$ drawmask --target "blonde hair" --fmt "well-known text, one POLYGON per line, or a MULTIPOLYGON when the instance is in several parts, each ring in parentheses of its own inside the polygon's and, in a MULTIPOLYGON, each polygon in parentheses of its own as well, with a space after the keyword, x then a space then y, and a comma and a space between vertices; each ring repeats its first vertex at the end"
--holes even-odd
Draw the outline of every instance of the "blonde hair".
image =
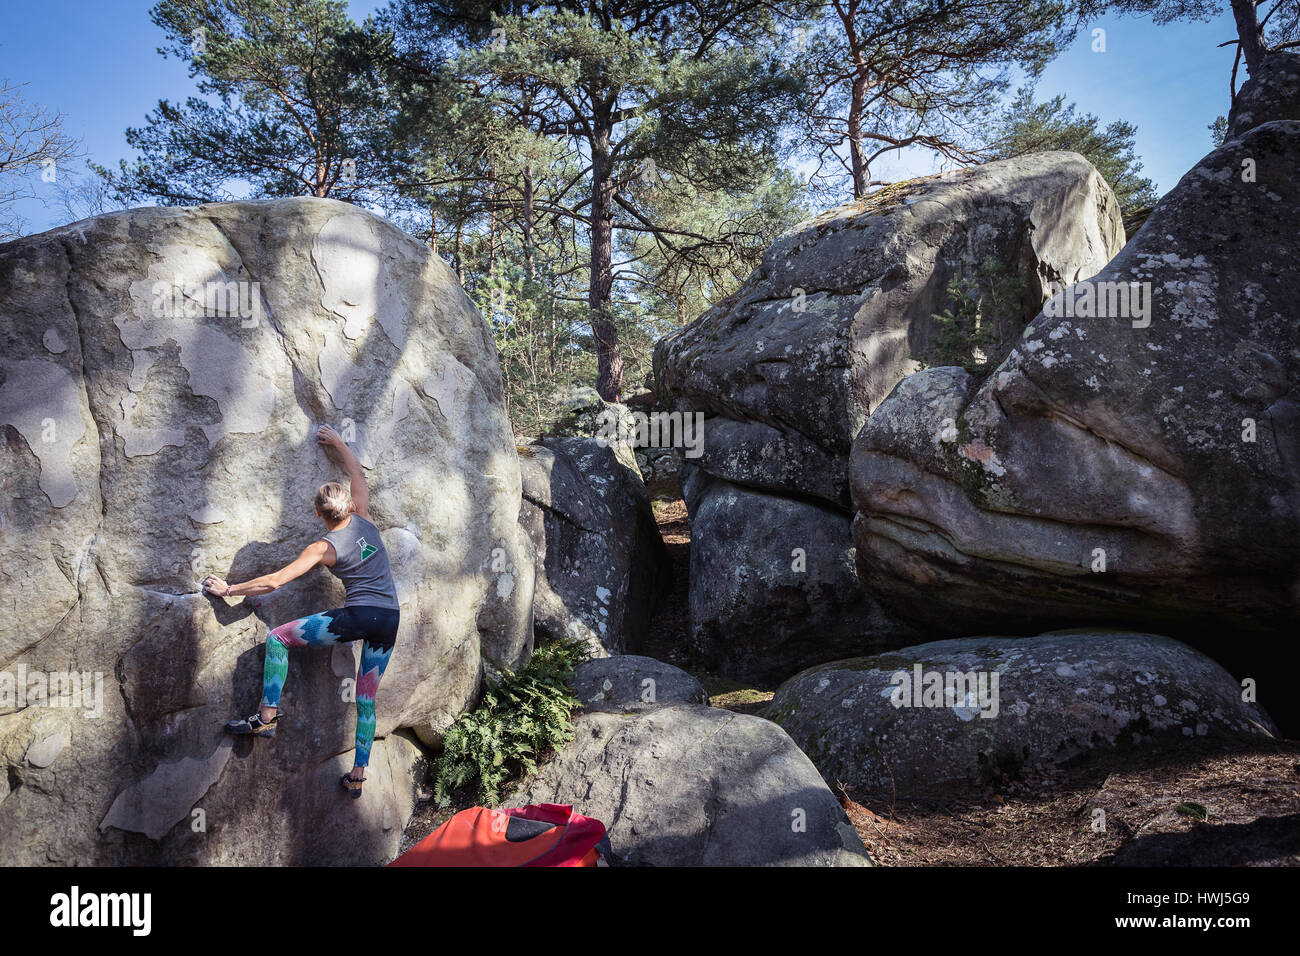
POLYGON ((333 522, 341 521, 350 514, 353 504, 350 490, 340 482, 332 481, 321 485, 315 496, 314 502, 317 512, 327 520, 333 522))

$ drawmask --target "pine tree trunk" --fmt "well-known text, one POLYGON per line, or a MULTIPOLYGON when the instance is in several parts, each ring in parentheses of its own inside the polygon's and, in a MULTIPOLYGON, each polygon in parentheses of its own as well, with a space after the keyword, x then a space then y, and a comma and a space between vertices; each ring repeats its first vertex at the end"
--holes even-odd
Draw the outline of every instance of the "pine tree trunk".
POLYGON ((854 194, 853 198, 858 199, 866 194, 868 180, 868 173, 862 150, 861 125, 864 102, 865 79, 857 75, 853 82, 848 120, 848 129, 854 194))
POLYGON ((495 179, 491 179, 489 185, 489 196, 490 206, 488 244, 488 264, 487 273, 489 280, 495 276, 495 263, 496 241, 498 229, 498 223, 496 203, 497 197, 497 188, 495 179))
POLYGON ((854 199, 861 198, 867 191, 869 174, 862 148, 862 125, 868 80, 865 63, 857 35, 856 20, 859 4, 855 1, 845 4, 837 4, 836 9, 847 37, 854 70, 847 120, 847 126, 854 199))
POLYGON ((1250 74, 1254 76, 1267 51, 1263 42, 1262 34, 1257 15, 1257 3, 1253 0, 1231 0, 1231 5, 1246 65, 1250 74))
POLYGON ((592 182, 589 303, 592 331, 596 340, 598 375, 596 389, 605 401, 618 401, 622 387, 623 365, 616 327, 612 317, 612 209, 615 191, 610 154, 611 124, 607 111, 604 117, 597 117, 595 139, 592 143, 592 182))
POLYGON ((523 171, 523 224, 524 262, 526 279, 531 283, 534 278, 535 265, 534 258, 534 196, 532 170, 531 164, 525 164, 523 171))

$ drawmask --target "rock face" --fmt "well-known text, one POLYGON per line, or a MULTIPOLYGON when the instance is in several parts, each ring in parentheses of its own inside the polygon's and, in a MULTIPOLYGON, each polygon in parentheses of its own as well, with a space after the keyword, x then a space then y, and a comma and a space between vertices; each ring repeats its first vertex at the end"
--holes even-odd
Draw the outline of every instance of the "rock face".
POLYGON ((691 509, 690 646, 695 654, 719 672, 737 680, 772 687, 801 667, 867 648, 894 646, 913 637, 913 632, 881 611, 859 586, 849 519, 833 508, 758 491, 707 476, 697 469, 684 469, 683 490, 691 509))
POLYGON ((2 863, 378 863, 392 856, 410 809, 419 747, 396 731, 406 727, 432 742, 475 698, 483 663, 518 667, 531 649, 532 554, 518 523, 520 476, 490 332, 443 261, 386 222, 345 203, 296 199, 133 211, 103 216, 0 246, 0 422, 5 443, 3 545, 12 557, 0 570, 6 613, 0 619, 0 750, 8 771, 0 796, 2 863), (364 798, 346 801, 337 780, 351 762, 356 647, 293 651, 283 704, 287 717, 274 741, 223 740, 222 724, 257 704, 267 628, 343 603, 341 587, 321 568, 267 597, 227 602, 200 594, 199 581, 210 572, 240 582, 285 565, 323 530, 311 503, 317 485, 344 473, 313 440, 318 423, 332 423, 352 442, 371 482, 371 511, 389 550, 402 606, 402 630, 378 696, 378 735, 364 798), (78 707, 23 706, 16 677, 72 670, 88 678, 78 707))
POLYGON ((659 407, 648 390, 631 395, 627 404, 607 402, 592 387, 576 387, 556 395, 556 400, 562 412, 554 428, 554 434, 569 437, 603 438, 615 447, 621 460, 633 465, 645 484, 675 478, 682 451, 670 445, 657 445, 651 440, 659 435, 649 424, 652 417, 666 410, 659 407))
POLYGON ((1026 277, 1025 317, 1033 316, 1053 289, 1096 273, 1124 243, 1119 208, 1105 181, 1087 161, 1075 153, 1055 152, 1002 161, 900 184, 875 197, 837 208, 796 227, 770 247, 759 267, 738 292, 689 326, 656 344, 655 368, 660 401, 671 399, 732 423, 723 446, 706 430, 706 471, 780 491, 807 491, 847 505, 847 496, 829 494, 816 479, 804 480, 799 460, 810 444, 843 459, 868 414, 915 365, 935 330, 931 316, 948 306, 948 283, 991 257, 1026 277), (756 476, 749 458, 729 465, 730 456, 747 452, 775 459, 788 472, 756 476), (798 443, 791 454, 780 447, 781 438, 798 443))
POLYGON ((1022 638, 987 637, 934 642, 871 657, 837 662, 806 670, 780 687, 767 711, 813 760, 825 779, 901 797, 934 796, 977 791, 1028 764, 1066 762, 1092 750, 1132 747, 1185 737, 1247 739, 1276 733, 1271 720, 1257 704, 1242 702, 1242 686, 1209 658, 1174 640, 1146 634, 1079 630, 1022 638))
POLYGON ((636 655, 619 656, 586 660, 577 666, 569 682, 587 712, 629 713, 647 711, 678 703, 709 705, 709 697, 698 680, 683 670, 648 657, 636 655))
POLYGON ((638 448, 635 453, 639 471, 647 483, 676 479, 681 465, 681 454, 676 448, 663 446, 648 446, 644 448, 638 448))
POLYGON ((544 438, 519 448, 523 498, 519 521, 532 540, 536 556, 534 627, 539 640, 574 639, 584 641, 595 655, 634 650, 646 632, 653 609, 672 582, 667 552, 653 515, 647 493, 638 471, 629 466, 627 447, 607 445, 593 438, 544 438))
MULTIPOLYGON (((854 446, 851 466, 859 572, 872 593, 897 611, 944 634, 1109 624, 1154 630, 1187 639, 1246 677, 1289 679, 1300 607, 1300 343, 1296 328, 1300 284, 1291 265, 1300 253, 1300 121, 1259 122, 1204 158, 1157 207, 1141 231, 1095 279, 1063 291, 1035 318, 1007 359, 981 385, 959 370, 936 369, 908 378, 875 410, 854 446)), ((1274 704, 1293 696, 1283 682, 1259 698, 1281 720, 1274 704)), ((1258 96, 1252 79, 1242 93, 1245 103, 1277 100, 1277 90, 1258 96)), ((1290 92, 1294 114, 1300 88, 1290 92)))
POLYGON ((1044 153, 905 183, 802 224, 778 240, 740 291, 686 328, 658 342, 655 353, 656 392, 666 407, 705 412, 704 449, 696 475, 682 479, 692 523, 692 631, 704 661, 740 679, 760 677, 746 662, 762 659, 777 677, 837 655, 895 646, 911 638, 907 629, 892 623, 855 581, 848 471, 849 447, 868 416, 926 351, 936 330, 932 315, 948 307, 950 280, 972 275, 990 258, 1026 280, 1020 319, 1036 314, 1051 290, 1096 273, 1119 249, 1124 237, 1118 205, 1106 183, 1086 160, 1074 153, 1044 153), (776 513, 794 530, 779 533, 771 523, 776 513), (728 579, 725 601, 714 601, 718 583, 728 579), (796 570, 801 551, 808 571, 796 570), (781 626, 751 626, 770 619, 781 626))
POLYGON ((575 719, 575 739, 511 797, 511 806, 545 802, 566 803, 606 824, 616 864, 657 866, 870 865, 865 849, 837 801, 808 760, 781 729, 761 718, 741 715, 694 703, 702 689, 688 674, 647 658, 618 657, 580 665, 572 682, 585 703, 595 696, 595 708, 575 719), (655 681, 657 705, 645 701, 646 678, 655 681), (599 680, 600 694, 590 693, 599 680))
POLYGON ((619 403, 605 402, 593 386, 575 386, 556 393, 553 397, 560 415, 553 432, 561 436, 595 438, 609 429, 610 413, 619 418, 627 413, 627 407, 619 403))
POLYGON ((1300 120, 1300 98, 1296 95, 1300 87, 1300 54, 1285 52, 1268 56, 1235 97, 1229 116, 1228 137, 1234 138, 1265 122, 1280 120, 1300 120))

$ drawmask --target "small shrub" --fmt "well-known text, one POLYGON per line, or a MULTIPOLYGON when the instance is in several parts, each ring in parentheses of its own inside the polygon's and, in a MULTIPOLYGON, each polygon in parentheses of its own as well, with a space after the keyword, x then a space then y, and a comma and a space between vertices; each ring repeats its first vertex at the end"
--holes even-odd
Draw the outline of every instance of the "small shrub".
POLYGON ((1198 803, 1188 801, 1181 803, 1175 807, 1175 811, 1181 815, 1189 817, 1199 822, 1203 822, 1207 820, 1210 812, 1206 807, 1198 803))
POLYGON ((953 305, 941 313, 933 315, 936 325, 935 335, 920 360, 921 368, 960 366, 975 375, 987 374, 1004 359, 1023 330, 1021 301, 1026 288, 1024 278, 1012 273, 994 260, 986 258, 973 277, 955 276, 949 284, 948 292, 953 305))
POLYGON ((528 664, 517 672, 503 671, 499 681, 488 683, 478 707, 458 719, 445 735, 443 751, 437 764, 434 799, 440 807, 449 805, 453 791, 475 782, 479 801, 486 806, 498 805, 503 787, 510 779, 536 771, 538 758, 573 739, 572 712, 581 704, 566 683, 577 663, 586 657, 586 647, 578 641, 553 642, 537 649, 528 664))

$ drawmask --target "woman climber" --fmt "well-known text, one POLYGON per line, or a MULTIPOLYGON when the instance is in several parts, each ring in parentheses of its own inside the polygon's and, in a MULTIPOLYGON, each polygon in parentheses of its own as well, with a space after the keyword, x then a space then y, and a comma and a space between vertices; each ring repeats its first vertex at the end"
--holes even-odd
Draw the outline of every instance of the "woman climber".
POLYGON ((213 576, 202 582, 207 592, 224 597, 260 595, 272 592, 320 564, 329 568, 345 585, 345 606, 285 623, 271 631, 267 638, 260 709, 250 716, 230 721, 225 728, 228 733, 273 737, 281 715, 278 708, 287 672, 289 647, 324 646, 360 640, 363 644, 355 691, 357 715, 354 769, 342 777, 342 785, 354 799, 360 797, 375 731, 375 697, 397 636, 400 611, 387 553, 377 527, 369 519, 367 485, 357 457, 332 427, 320 426, 316 441, 338 449, 350 478, 350 489, 335 481, 327 482, 315 493, 315 509, 328 531, 304 549, 296 560, 279 570, 235 586, 213 576))

